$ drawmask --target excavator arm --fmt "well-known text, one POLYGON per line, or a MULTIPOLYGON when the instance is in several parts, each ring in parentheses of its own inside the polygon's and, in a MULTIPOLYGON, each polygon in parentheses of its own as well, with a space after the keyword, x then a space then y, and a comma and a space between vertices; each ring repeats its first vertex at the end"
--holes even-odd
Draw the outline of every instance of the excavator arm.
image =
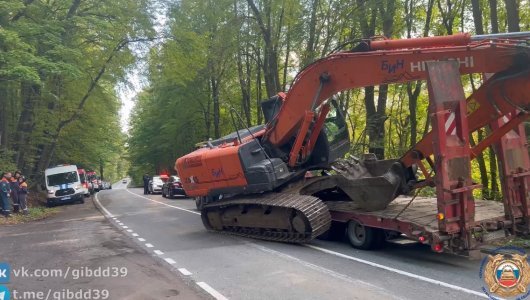
MULTIPOLYGON (((466 34, 444 37, 436 37, 401 40, 387 40, 373 41, 357 49, 364 49, 364 52, 342 52, 323 58, 308 66, 296 76, 288 93, 281 95, 282 103, 280 110, 268 124, 264 136, 265 141, 276 147, 284 145, 296 136, 296 140, 291 149, 289 165, 294 168, 296 158, 309 155, 315 138, 321 128, 315 120, 316 116, 323 117, 315 111, 324 101, 339 92, 350 89, 376 85, 407 82, 427 79, 426 63, 432 61, 455 60, 459 62, 461 74, 482 73, 496 73, 512 69, 523 68, 529 64, 530 51, 528 45, 521 39, 530 37, 530 33, 509 34, 510 39, 504 39, 496 35, 473 37, 466 34)), ((414 149, 428 155, 428 138, 414 149)), ((485 90, 476 96, 482 103, 487 102, 485 90)), ((482 119, 484 114, 489 114, 489 111, 480 109, 475 118, 482 119)), ((406 165, 412 164, 410 153, 403 158, 406 165)), ((480 127, 480 121, 475 125, 480 127)), ((527 106, 525 102, 520 106, 527 106)))

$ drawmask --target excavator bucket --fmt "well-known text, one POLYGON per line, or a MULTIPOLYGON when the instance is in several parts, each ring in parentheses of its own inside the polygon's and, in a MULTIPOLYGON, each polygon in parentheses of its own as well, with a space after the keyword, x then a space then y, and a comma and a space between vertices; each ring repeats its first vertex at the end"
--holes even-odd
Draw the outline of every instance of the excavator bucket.
POLYGON ((335 163, 333 167, 337 175, 324 176, 310 179, 300 192, 303 194, 312 195, 328 191, 336 191, 343 193, 347 196, 334 203, 345 209, 362 209, 366 211, 380 210, 386 208, 389 203, 396 198, 399 193, 406 185, 406 180, 405 171, 402 165, 396 160, 377 160, 374 155, 368 155, 362 160, 351 159, 347 160, 341 160, 335 163))

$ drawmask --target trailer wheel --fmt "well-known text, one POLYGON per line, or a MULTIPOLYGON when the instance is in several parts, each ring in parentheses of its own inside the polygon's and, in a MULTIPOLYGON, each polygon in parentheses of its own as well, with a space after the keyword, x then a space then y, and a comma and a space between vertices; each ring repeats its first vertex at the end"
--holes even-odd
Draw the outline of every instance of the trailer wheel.
POLYGON ((380 248, 384 244, 385 238, 384 231, 380 229, 371 227, 365 226, 356 221, 350 220, 348 224, 346 232, 348 239, 352 246, 359 249, 368 250, 380 248))

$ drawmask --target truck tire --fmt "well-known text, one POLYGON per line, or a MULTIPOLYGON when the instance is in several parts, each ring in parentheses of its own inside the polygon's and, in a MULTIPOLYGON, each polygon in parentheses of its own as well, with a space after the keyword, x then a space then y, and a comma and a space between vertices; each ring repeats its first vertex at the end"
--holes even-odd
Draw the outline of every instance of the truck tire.
POLYGON ((369 250, 381 248, 383 246, 385 239, 385 235, 382 229, 366 226, 354 220, 350 220, 348 224, 346 230, 346 234, 351 245, 355 248, 365 250, 369 250))

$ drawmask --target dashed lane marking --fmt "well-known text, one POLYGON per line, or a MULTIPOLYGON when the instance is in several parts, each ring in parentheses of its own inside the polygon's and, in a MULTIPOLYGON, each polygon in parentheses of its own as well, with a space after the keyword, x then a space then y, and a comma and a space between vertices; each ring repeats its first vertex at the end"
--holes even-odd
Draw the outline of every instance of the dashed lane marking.
POLYGON ((165 258, 164 260, 168 263, 174 265, 172 264, 176 264, 176 261, 170 258, 165 258))
POLYGON ((143 238, 139 238, 137 239, 141 242, 145 242, 146 240, 143 238))
POLYGON ((213 288, 206 283, 204 282, 197 282, 197 286, 198 285, 207 292, 211 295, 217 300, 229 300, 213 288))
POLYGON ((149 248, 153 248, 155 246, 151 245, 153 244, 147 243, 144 245, 149 248))
POLYGON ((158 255, 163 255, 164 253, 162 251, 158 250, 154 250, 153 252, 158 255))
POLYGON ((187 276, 191 275, 192 273, 187 270, 188 269, 183 268, 179 268, 178 271, 184 275, 187 276))

